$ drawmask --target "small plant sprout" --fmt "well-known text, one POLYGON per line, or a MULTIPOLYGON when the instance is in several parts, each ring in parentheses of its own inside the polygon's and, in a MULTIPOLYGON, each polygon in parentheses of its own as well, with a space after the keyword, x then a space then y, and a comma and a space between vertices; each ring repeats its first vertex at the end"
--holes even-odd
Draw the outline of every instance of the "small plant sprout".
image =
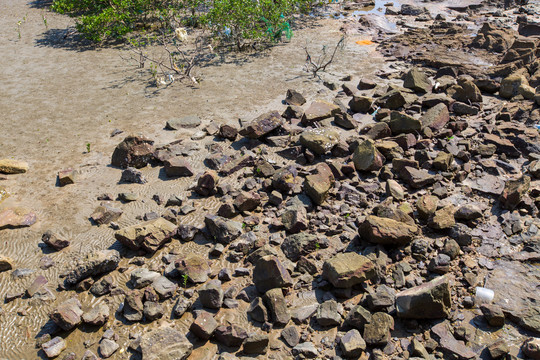
POLYGON ((346 218, 350 217, 350 213, 347 213, 343 216, 346 218))
POLYGON ((18 39, 21 39, 21 27, 22 21, 18 21, 17 24, 18 39))
POLYGON ((87 153, 90 153, 91 149, 91 145, 90 143, 86 143, 86 147, 87 153))
POLYGON ((247 224, 243 222, 242 225, 242 229, 245 229, 247 225, 245 225, 247 224))
POLYGON ((48 29, 47 19, 45 15, 43 14, 42 13, 42 18, 45 28, 48 29))
POLYGON ((183 274, 182 277, 182 281, 184 289, 185 288, 187 288, 188 275, 187 274, 183 274))
POLYGON ((320 248, 320 243, 317 241, 315 244, 315 249, 318 251, 320 248))

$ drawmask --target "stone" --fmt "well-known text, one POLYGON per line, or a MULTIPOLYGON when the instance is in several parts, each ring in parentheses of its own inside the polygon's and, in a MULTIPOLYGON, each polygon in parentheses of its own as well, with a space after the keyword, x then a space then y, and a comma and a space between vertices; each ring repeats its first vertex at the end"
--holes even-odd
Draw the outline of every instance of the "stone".
POLYGON ((110 357, 118 350, 119 346, 115 341, 108 339, 102 339, 99 346, 99 352, 102 358, 108 358, 110 357))
POLYGON ((377 149, 374 142, 368 139, 360 143, 353 153, 352 159, 356 170, 359 171, 376 171, 382 168, 386 159, 377 149))
POLYGON ((147 181, 142 172, 133 167, 129 167, 122 171, 121 177, 119 182, 122 183, 130 183, 143 184, 147 183, 147 181))
POLYGON ((412 241, 419 229, 414 225, 409 225, 402 222, 387 218, 370 215, 366 219, 361 225, 359 229, 359 233, 362 238, 374 243, 384 245, 399 246, 407 244, 412 241))
POLYGON ((456 101, 451 106, 451 111, 456 114, 459 115, 476 115, 478 114, 480 110, 479 108, 462 102, 456 101))
POLYGON ((263 299, 266 306, 270 315, 270 319, 274 324, 278 326, 282 326, 286 325, 289 321, 291 317, 286 305, 285 299, 282 292, 281 288, 274 288, 265 292, 263 299))
POLYGON ((207 281, 210 272, 210 268, 206 259, 198 255, 194 254, 190 254, 186 256, 175 261, 174 266, 180 276, 186 276, 187 280, 194 284, 203 283, 207 281))
POLYGON ((173 315, 177 318, 181 318, 187 311, 191 309, 192 305, 193 305, 192 302, 184 297, 179 297, 173 308, 173 315))
POLYGON ((199 289, 198 294, 199 292, 199 300, 203 306, 212 309, 220 309, 223 303, 224 293, 221 287, 221 282, 218 280, 212 280, 199 289))
POLYGON ((286 95, 285 102, 290 105, 301 106, 306 103, 306 100, 302 94, 297 91, 292 89, 288 89, 286 95))
POLYGON ((238 134, 238 129, 233 126, 225 124, 222 124, 219 129, 219 136, 225 139, 227 139, 233 141, 235 140, 238 134))
POLYGON ((508 180, 505 185, 503 192, 500 197, 500 201, 503 208, 510 210, 512 210, 518 206, 524 197, 527 193, 530 187, 531 180, 529 176, 522 176, 521 178, 514 180, 508 180))
POLYGON ((87 255, 79 262, 75 268, 68 273, 65 279, 65 284, 69 287, 74 286, 81 281, 92 276, 97 276, 106 273, 108 273, 116 269, 120 261, 120 256, 117 250, 112 249, 110 250, 102 250, 91 253, 87 255))
POLYGON ((93 295, 97 297, 105 295, 110 293, 115 286, 113 282, 113 280, 111 276, 106 276, 97 281, 90 287, 90 291, 93 295))
POLYGON ((14 261, 10 258, 6 256, 2 255, 0 255, 0 272, 5 272, 3 271, 11 270, 14 266, 14 261))
POLYGON ((369 138, 373 140, 389 137, 392 135, 391 130, 387 123, 383 122, 379 122, 372 125, 366 133, 365 135, 369 138))
POLYGON ((35 213, 27 209, 20 207, 14 208, 6 208, 0 211, 0 229, 28 227, 33 225, 37 221, 37 217, 35 213))
POLYGON ((351 309, 346 317, 345 324, 351 327, 353 327, 361 331, 363 331, 366 324, 371 323, 372 313, 360 305, 357 305, 351 309))
POLYGON ((300 183, 301 179, 298 175, 297 169, 293 166, 287 166, 289 167, 284 167, 276 171, 276 172, 272 178, 272 187, 278 191, 282 193, 288 193, 294 189, 300 183))
POLYGON ((319 356, 319 352, 315 346, 312 342, 304 342, 297 345, 292 349, 292 353, 300 358, 309 358, 311 359, 316 358, 319 356))
POLYGON ((470 80, 462 78, 458 80, 458 84, 454 88, 455 92, 453 98, 458 101, 465 103, 475 102, 482 103, 482 97, 481 92, 474 82, 470 80))
POLYGON ((154 280, 161 276, 158 272, 152 271, 147 270, 149 269, 143 268, 137 268, 130 274, 130 278, 131 284, 135 289, 140 289, 148 286, 152 284, 154 280))
POLYGON ((76 172, 72 169, 70 168, 63 170, 59 171, 57 175, 58 181, 59 186, 64 186, 75 183, 76 172))
POLYGON ((386 108, 392 110, 396 110, 406 105, 413 103, 417 98, 414 94, 410 93, 410 90, 404 91, 407 89, 395 89, 390 91, 378 99, 376 103, 383 108, 386 108))
POLYGON ((216 187, 218 183, 218 176, 216 172, 212 170, 208 170, 199 177, 197 181, 197 186, 193 189, 196 193, 202 196, 209 196, 215 194, 216 190, 216 187))
POLYGON ((390 120, 388 124, 391 130, 393 135, 397 135, 405 133, 414 133, 419 132, 422 128, 422 123, 421 119, 417 119, 404 113, 396 111, 392 111, 390 115, 390 120))
MULTIPOLYGON (((304 206, 299 205, 295 205, 289 207, 285 209, 281 216, 281 220, 284 227, 287 232, 294 234, 307 229, 308 225, 307 212, 304 206)), ((280 192, 277 192, 276 196, 281 196, 280 192)))
POLYGON ((396 294, 396 303, 397 315, 402 318, 417 319, 435 319, 444 318, 449 315, 451 305, 449 277, 445 276, 440 276, 426 283, 400 292, 396 294))
POLYGON ((0 203, 9 197, 10 195, 6 188, 4 186, 0 186, 0 203))
POLYGON ((166 129, 171 130, 177 130, 187 128, 194 128, 198 127, 201 123, 201 119, 198 116, 194 115, 187 115, 189 116, 184 116, 180 118, 175 118, 167 121, 166 125, 166 129))
POLYGON ((254 334, 250 334, 246 339, 243 345, 243 353, 248 354, 262 354, 266 353, 269 343, 269 336, 265 334, 260 334, 256 333, 254 334))
POLYGON ((433 161, 433 167, 438 170, 445 171, 449 171, 453 162, 454 158, 452 154, 442 151, 440 151, 437 155, 435 159, 433 161))
POLYGON ((126 319, 133 322, 140 321, 143 319, 144 304, 143 303, 143 293, 138 290, 133 290, 127 292, 124 299, 123 314, 126 319))
POLYGON ((143 137, 131 135, 123 140, 115 149, 112 156, 111 163, 114 166, 122 168, 129 168, 127 167, 140 168, 145 167, 148 163, 154 159, 154 153, 155 149, 153 145, 153 141, 143 137))
POLYGON ((190 327, 190 331, 199 338, 203 340, 207 340, 211 337, 218 326, 218 324, 211 313, 204 311, 199 311, 196 317, 190 327))
POLYGON ((368 294, 366 298, 369 309, 373 311, 381 310, 389 308, 394 306, 395 301, 395 297, 396 291, 392 288, 385 285, 379 285, 374 293, 368 294))
POLYGON ((207 214, 204 219, 205 224, 208 229, 214 240, 224 244, 228 244, 237 238, 242 234, 243 230, 242 223, 224 218, 219 216, 207 214))
POLYGON ((530 338, 526 340, 525 340, 521 348, 524 354, 533 360, 540 360, 540 338, 530 338))
POLYGON ((161 318, 164 314, 164 310, 163 306, 159 303, 155 301, 146 301, 143 306, 143 314, 144 318, 146 321, 151 322, 161 318))
POLYGON ((304 126, 310 125, 316 122, 318 122, 327 118, 333 117, 337 114, 341 112, 341 110, 339 106, 326 101, 320 100, 312 102, 310 106, 306 109, 302 117, 301 121, 304 126))
POLYGON ((217 327, 214 333, 214 338, 219 342, 229 347, 240 347, 244 341, 248 336, 247 332, 239 326, 234 324, 229 326, 221 325, 217 327))
POLYGON ((60 355, 60 354, 67 346, 66 342, 60 337, 58 336, 46 342, 41 345, 42 350, 43 350, 48 358, 54 358, 60 355))
POLYGON ((99 360, 99 359, 92 351, 88 350, 86 350, 83 355, 82 360, 99 360))
POLYGON ((158 295, 161 300, 167 299, 172 297, 176 292, 178 286, 163 276, 159 276, 152 282, 152 287, 158 295))
POLYGON ((165 172, 168 177, 189 177, 194 175, 194 172, 190 164, 187 160, 182 157, 178 156, 179 157, 172 157, 164 161, 164 165, 165 172))
POLYGON ((82 316, 82 321, 86 324, 94 326, 101 326, 105 324, 108 320, 110 315, 109 307, 105 304, 100 304, 92 307, 88 312, 85 312, 82 316))
POLYGON ((374 263, 366 257, 353 252, 349 252, 347 253, 339 253, 324 262, 322 275, 324 279, 329 281, 334 286, 338 288, 349 288, 355 285, 374 278, 376 274, 374 263))
POLYGON ((480 308, 486 320, 490 326, 496 327, 500 327, 504 326, 505 320, 505 316, 502 309, 498 306, 493 304, 483 304, 480 308))
POLYGON ((508 76, 502 80, 501 85, 499 91, 499 95, 505 99, 509 99, 520 94, 520 89, 524 86, 529 86, 528 82, 524 75, 519 73, 515 73, 508 76))
POLYGON ((152 254, 156 252, 161 246, 167 242, 176 234, 177 226, 164 218, 158 218, 156 219, 126 227, 117 231, 115 234, 115 238, 126 247, 136 250, 140 249, 152 254))
POLYGON ((374 101, 372 98, 364 96, 358 95, 353 95, 353 96, 348 105, 353 113, 367 113, 369 112, 374 101))
POLYGON ((81 323, 83 313, 81 304, 78 299, 72 298, 65 301, 58 306, 50 315, 51 320, 61 328, 66 331, 68 331, 74 328, 81 323))
POLYGON ((334 123, 344 129, 349 130, 354 129, 357 127, 357 123, 352 116, 346 113, 341 113, 343 114, 337 114, 334 118, 334 123))
POLYGON ((328 152, 339 142, 340 138, 339 134, 336 130, 329 128, 317 128, 303 131, 300 136, 300 143, 307 148, 315 153, 319 155, 323 155, 328 152))
POLYGON ((392 197, 397 200, 402 200, 405 198, 405 194, 404 190, 398 182, 394 180, 390 179, 386 181, 386 193, 387 195, 392 197))
POLYGON ((142 355, 144 360, 186 360, 192 351, 193 346, 181 332, 171 327, 162 327, 157 329, 156 329, 142 335, 140 345, 142 355))
POLYGON ((431 91, 432 85, 431 81, 426 74, 417 68, 412 68, 405 74, 404 78, 404 82, 403 87, 411 89, 415 91, 415 92, 426 93, 431 91))
POLYGON ((247 126, 243 128, 239 131, 240 135, 244 136, 249 138, 256 139, 260 138, 268 134, 278 128, 283 124, 283 120, 280 114, 276 111, 271 111, 261 115, 252 121, 247 126))
POLYGON ((40 292, 43 288, 48 282, 48 280, 42 275, 38 275, 26 290, 27 296, 32 297, 40 292))
POLYGON ((247 311, 247 313, 251 318, 252 319, 261 323, 265 323, 269 320, 267 311, 266 307, 263 302, 263 300, 259 297, 257 297, 251 302, 249 307, 247 311))
POLYGON ((300 334, 298 330, 295 326, 289 326, 285 328, 281 331, 281 336, 284 341, 288 346, 293 347, 297 345, 300 341, 300 334))
POLYGON ((437 324, 431 328, 432 337, 439 342, 439 348, 450 357, 456 357, 460 359, 470 359, 477 358, 477 354, 468 347, 461 342, 457 341, 452 334, 448 328, 449 324, 445 321, 437 324))
POLYGON ((386 345, 389 341, 391 336, 390 331, 394 329, 394 321, 393 317, 385 313, 381 312, 377 312, 371 317, 371 321, 364 326, 363 338, 368 345, 373 346, 382 346, 386 345))
POLYGON ((114 207, 106 203, 102 203, 102 205, 98 206, 90 216, 91 220, 95 223, 99 225, 108 224, 119 219, 119 218, 124 212, 120 209, 114 207))
POLYGON ((70 245, 70 242, 57 234, 50 230, 47 230, 42 236, 42 241, 49 246, 54 249, 58 251, 63 249, 70 245))
POLYGON ((421 169, 416 169, 412 167, 406 166, 400 171, 400 177, 412 187, 417 189, 425 187, 431 185, 436 182, 435 176, 431 175, 427 170, 421 169))
POLYGON ((485 49, 491 52, 503 53, 508 50, 512 44, 514 40, 515 36, 513 30, 507 29, 502 28, 495 25, 490 22, 485 22, 482 26, 478 32, 471 45, 472 47, 485 49))
POLYGON ((234 201, 234 205, 238 210, 242 212, 255 210, 261 203, 261 197, 258 193, 254 191, 248 192, 242 192, 236 197, 234 201))
POLYGON ((324 248, 328 247, 328 239, 316 235, 303 232, 303 233, 291 235, 287 236, 281 245, 281 249, 287 258, 292 261, 295 262, 299 260, 301 256, 307 255, 315 251, 319 248, 324 248))
POLYGON ((359 331, 355 329, 351 329, 340 339, 340 347, 344 357, 349 358, 358 358, 366 348, 366 343, 362 337, 359 331))
POLYGON ((310 318, 315 314, 318 308, 318 304, 311 304, 304 306, 298 307, 293 310, 291 314, 291 317, 295 323, 299 325, 305 323, 307 323, 310 318))
POLYGON ((331 327, 340 325, 341 321, 341 316, 338 311, 338 303, 334 300, 328 300, 319 305, 317 311, 316 315, 316 319, 320 326, 327 327, 331 327))
POLYGON ((329 166, 325 163, 321 163, 317 165, 315 173, 307 176, 306 177, 303 188, 306 193, 315 204, 320 205, 324 203, 328 196, 329 191, 333 187, 335 180, 333 173, 329 166))
POLYGON ((454 215, 455 209, 453 205, 448 205, 436 211, 430 219, 428 225, 432 228, 437 230, 441 230, 448 229, 455 225, 455 220, 454 215))
POLYGON ((504 357, 505 355, 509 353, 510 349, 508 345, 504 339, 498 339, 487 347, 489 353, 492 359, 499 359, 504 357))
POLYGON ((269 255, 261 257, 256 263, 253 273, 253 282, 259 292, 264 293, 271 289, 276 288, 288 287, 292 285, 292 279, 289 273, 276 256, 269 255))
POLYGON ((500 154, 505 154, 510 157, 517 158, 521 156, 521 152, 516 148, 512 142, 507 139, 504 139, 496 135, 492 134, 484 134, 484 139, 486 143, 494 144, 497 148, 496 152, 500 154))
POLYGON ((27 172, 29 168, 28 163, 22 161, 11 159, 0 159, 0 173, 7 174, 16 174, 25 173, 27 172))

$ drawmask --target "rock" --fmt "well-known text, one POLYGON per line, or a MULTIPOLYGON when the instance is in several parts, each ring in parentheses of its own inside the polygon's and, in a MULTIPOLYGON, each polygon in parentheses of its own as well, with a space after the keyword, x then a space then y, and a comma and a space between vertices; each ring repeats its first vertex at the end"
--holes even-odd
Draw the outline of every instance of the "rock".
POLYGON ((16 208, 6 208, 0 211, 0 230, 7 228, 13 228, 28 227, 32 225, 37 221, 37 217, 35 213, 25 208, 18 207, 16 208))
POLYGON ((145 167, 148 163, 154 159, 154 152, 153 141, 143 137, 131 135, 123 140, 115 149, 112 156, 111 164, 114 166, 119 167, 124 169, 129 167, 140 168, 145 167))
POLYGON ((133 322, 140 321, 142 320, 144 307, 143 300, 143 294, 140 290, 127 291, 124 299, 123 314, 126 319, 133 322))
POLYGON ((336 130, 329 128, 315 128, 317 129, 306 130, 301 133, 300 138, 300 143, 310 150, 319 155, 323 155, 328 152, 339 142, 340 138, 339 134, 336 130))
POLYGON ((334 123, 344 129, 349 130, 354 129, 357 127, 357 123, 353 118, 352 116, 346 113, 341 113, 343 114, 337 114, 334 118, 334 123))
POLYGON ((115 341, 108 339, 102 339, 100 343, 99 350, 99 352, 102 358, 108 358, 111 356, 118 350, 119 346, 115 341))
MULTIPOLYGON (((284 227, 287 232, 294 234, 307 229, 308 225, 307 212, 304 206, 299 205, 290 206, 285 209, 281 216, 281 220, 284 227)), ((276 194, 282 195, 278 193, 276 194)))
POLYGON ((346 318, 345 323, 349 326, 353 327, 361 331, 365 330, 364 329, 365 325, 371 322, 372 314, 366 309, 362 305, 357 305, 350 310, 346 318))
POLYGON ((439 130, 443 129, 448 122, 450 118, 449 117, 449 112, 447 107, 444 103, 440 103, 428 109, 428 110, 420 119, 423 128, 428 127, 434 130, 439 130))
POLYGON ((75 183, 75 178, 76 174, 74 170, 70 168, 68 169, 62 170, 58 172, 57 176, 58 180, 58 183, 60 186, 64 186, 75 183))
POLYGON ((292 89, 288 89, 286 95, 285 102, 290 105, 301 106, 306 102, 306 100, 302 94, 297 91, 292 89))
POLYGON ((233 126, 228 125, 226 124, 222 124, 219 129, 219 136, 225 139, 227 139, 233 141, 237 138, 238 130, 233 126))
POLYGON ((149 253, 155 253, 161 246, 172 238, 176 234, 177 226, 164 218, 158 218, 153 220, 148 221, 118 230, 115 234, 115 238, 126 247, 136 250, 141 249, 149 253))
POLYGON ((204 220, 207 227, 210 233, 216 241, 224 244, 228 244, 240 236, 243 228, 241 223, 227 219, 222 217, 208 214, 210 215, 206 215, 204 220))
POLYGON ((455 219, 460 220, 465 220, 467 221, 477 219, 482 217, 483 215, 483 209, 479 206, 476 204, 465 204, 457 208, 457 209, 454 215, 455 219))
POLYGON ((164 310, 163 306, 159 303, 155 301, 146 301, 143 306, 143 311, 144 319, 149 322, 151 322, 161 318, 164 314, 164 310))
POLYGON ((93 307, 87 312, 82 315, 82 319, 84 323, 94 326, 101 326, 105 324, 108 320, 110 315, 109 307, 105 304, 100 304, 93 307))
POLYGON ((301 256, 305 256, 319 248, 324 248, 328 247, 328 239, 303 232, 305 233, 296 234, 287 236, 281 245, 281 248, 286 257, 290 260, 294 262, 298 261, 301 256))
POLYGON ((421 71, 417 68, 413 68, 407 72, 404 77, 404 82, 403 87, 411 89, 417 92, 426 93, 431 91, 432 86, 431 82, 425 73, 421 71))
POLYGON ((312 304, 310 305, 302 306, 297 308, 293 310, 291 316, 294 322, 299 325, 305 323, 307 323, 310 318, 315 314, 318 308, 318 304, 312 304))
POLYGON ((476 115, 479 113, 480 109, 477 107, 464 103, 457 101, 451 105, 451 111, 458 115, 476 115))
POLYGON ((322 277, 327 280, 334 286, 338 288, 349 288, 372 278, 376 276, 375 268, 375 264, 366 257, 353 252, 346 253, 339 253, 326 261, 323 266, 323 270, 322 277))
POLYGON ((291 326, 284 328, 281 333, 281 336, 286 344, 291 347, 293 347, 297 345, 300 341, 300 334, 295 326, 291 326))
POLYGON ((210 270, 207 260, 200 256, 195 254, 190 254, 182 258, 175 261, 174 266, 175 268, 181 276, 186 276, 190 282, 195 284, 199 283, 203 283, 207 281, 210 270))
POLYGON ((3 255, 0 255, 0 272, 5 272, 3 271, 11 270, 14 266, 14 261, 10 258, 3 255))
POLYGON ((164 161, 164 166, 165 172, 168 177, 189 177, 194 175, 194 171, 188 161, 183 158, 184 157, 173 157, 168 159, 164 161))
POLYGON ((498 359, 502 358, 507 354, 509 353, 510 349, 508 345, 504 339, 499 339, 494 342, 494 343, 490 344, 487 348, 490 355, 492 359, 498 359))
POLYGON ((540 358, 540 338, 528 338, 523 344, 521 348, 524 354, 533 360, 539 360, 540 358))
POLYGON ((229 347, 237 347, 241 346, 244 341, 248 336, 245 330, 240 327, 236 325, 230 325, 226 326, 222 325, 217 327, 214 333, 214 336, 217 341, 229 347))
POLYGON ((417 189, 422 188, 428 186, 436 182, 435 176, 432 175, 427 171, 423 169, 416 169, 412 167, 406 166, 400 171, 400 177, 412 187, 417 189))
POLYGON ((291 317, 286 305, 285 299, 282 292, 281 288, 274 288, 267 291, 264 295, 264 301, 269 312, 271 321, 278 326, 282 326, 286 325, 289 321, 291 317))
POLYGON ((90 291, 93 295, 97 297, 105 295, 110 293, 115 286, 113 282, 113 280, 111 276, 105 276, 98 281, 93 284, 90 288, 90 291))
POLYGON ((197 181, 197 185, 194 189, 196 193, 202 196, 209 196, 215 194, 216 190, 216 186, 218 182, 218 176, 215 171, 209 170, 202 174, 197 181))
POLYGON ((458 101, 465 103, 475 102, 482 103, 482 97, 481 92, 476 85, 471 80, 460 78, 458 81, 458 85, 454 86, 455 92, 453 98, 458 101))
POLYGON ((117 220, 121 216, 123 212, 121 209, 115 208, 108 204, 104 203, 102 205, 98 206, 90 216, 90 217, 95 223, 99 225, 108 224, 117 220))
POLYGON ((50 230, 47 230, 42 236, 42 241, 49 246, 54 249, 58 251, 63 249, 70 245, 70 242, 50 230))
POLYGON ((455 209, 453 205, 448 205, 443 208, 436 211, 435 212, 429 221, 428 225, 432 228, 438 230, 442 230, 451 228, 455 224, 455 220, 454 215, 455 209))
POLYGON ((224 163, 219 169, 219 173, 223 175, 230 175, 238 171, 247 167, 251 167, 255 166, 255 160, 254 155, 248 154, 243 156, 235 157, 224 163))
POLYGON ((175 304, 173 308, 173 313, 175 317, 179 319, 180 318, 189 310, 190 310, 193 304, 191 301, 183 297, 180 297, 175 304))
POLYGON ((212 280, 199 289, 199 299, 202 305, 205 307, 213 309, 220 309, 222 305, 223 301, 224 293, 221 287, 221 282, 218 280, 212 280))
POLYGON ((281 115, 276 111, 272 111, 261 115, 255 119, 248 125, 239 131, 240 135, 250 138, 255 139, 261 138, 281 126, 283 122, 281 115))
POLYGON ((371 321, 364 326, 363 338, 368 345, 373 346, 382 346, 386 345, 389 341, 391 336, 390 331, 394 329, 394 321, 393 317, 385 313, 377 312, 371 317, 371 321))
POLYGON ((403 200, 405 196, 405 194, 404 190, 398 182, 394 180, 390 179, 386 181, 386 193, 387 195, 392 197, 397 200, 403 200))
POLYGON ((120 182, 121 183, 132 183, 143 184, 147 183, 147 181, 142 172, 132 167, 129 167, 122 171, 120 182))
POLYGON ((514 41, 515 35, 513 30, 501 28, 494 25, 489 22, 485 22, 481 28, 478 32, 470 47, 481 48, 485 49, 491 52, 495 52, 502 53, 506 51, 511 46, 513 41, 514 41))
POLYGON ((456 357, 459 359, 470 359, 477 358, 477 354, 461 342, 457 341, 452 334, 448 328, 448 323, 444 321, 432 327, 431 330, 433 338, 439 342, 439 346, 447 356, 456 357))
POLYGON ((32 297, 40 292, 43 288, 48 282, 48 280, 42 275, 38 275, 26 290, 27 296, 32 297))
POLYGON ((530 188, 531 179, 527 176, 522 176, 521 178, 514 180, 508 180, 502 193, 500 199, 501 204, 505 209, 512 210, 517 207, 530 188))
POLYGON ((161 300, 167 299, 172 297, 176 292, 178 286, 163 276, 159 276, 152 282, 152 287, 156 292, 161 300))
POLYGON ((234 201, 234 205, 238 210, 242 212, 255 210, 261 203, 261 197, 255 190, 250 192, 242 192, 236 197, 234 201))
POLYGON ((302 124, 306 126, 322 120, 328 118, 333 117, 341 111, 339 106, 322 100, 318 100, 313 102, 305 111, 303 115, 301 120, 302 124))
POLYGON ((524 75, 518 73, 514 73, 503 79, 499 91, 499 95, 504 98, 509 99, 513 97, 523 93, 529 86, 528 82, 524 75))
POLYGON ((348 105, 353 113, 367 113, 369 112, 374 101, 372 98, 364 96, 358 95, 353 95, 353 96, 348 105))
POLYGON ((243 344, 243 353, 248 354, 262 354, 266 353, 269 343, 269 336, 265 334, 260 334, 254 333, 256 334, 250 334, 243 344))
POLYGON ((540 179, 540 160, 536 160, 536 161, 531 162, 529 166, 529 172, 534 178, 539 179, 540 179))
POLYGON ((267 255, 261 258, 256 262, 253 274, 253 281, 258 291, 264 293, 271 289, 276 288, 288 287, 292 285, 292 279, 287 271, 276 256, 267 255))
POLYGON ((292 350, 293 355, 302 356, 299 358, 316 358, 319 356, 319 352, 315 346, 312 342, 303 342, 303 343, 296 345, 292 350))
POLYGON ((57 336, 49 341, 42 344, 41 347, 42 349, 45 353, 48 358, 54 358, 60 355, 60 354, 67 346, 66 342, 61 337, 57 336))
POLYGON ((383 108, 386 108, 392 110, 396 110, 406 105, 413 103, 417 98, 414 94, 410 93, 410 90, 404 91, 407 89, 395 89, 390 91, 378 99, 376 103, 383 108))
POLYGON ((394 306, 395 298, 396 293, 394 289, 389 287, 385 285, 380 285, 374 293, 368 294, 366 298, 369 309, 373 311, 386 309, 394 306))
POLYGON ((92 351, 88 350, 86 350, 83 355, 82 360, 99 360, 99 359, 92 351))
POLYGON ((65 284, 69 287, 74 286, 79 282, 89 277, 98 275, 110 272, 117 268, 120 258, 118 251, 112 249, 110 250, 103 250, 94 252, 87 255, 84 258, 75 268, 68 273, 65 279, 65 284))
POLYGON ((398 316, 402 318, 421 319, 431 319, 444 318, 449 315, 451 305, 449 277, 445 276, 440 276, 431 281, 415 287, 397 293, 396 298, 396 307, 398 316))
POLYGON ((82 306, 78 299, 74 298, 71 298, 62 303, 50 314, 50 318, 61 328, 66 331, 68 331, 72 329, 82 322, 82 314, 83 316, 82 306))
POLYGON ((190 331, 198 337, 203 340, 207 340, 211 337, 218 326, 218 324, 214 318, 211 313, 204 311, 199 311, 196 317, 190 327, 190 331))
POLYGON ((340 325, 341 321, 341 316, 338 311, 338 303, 334 300, 329 300, 319 305, 316 315, 316 319, 320 326, 327 327, 340 325))
POLYGON ((142 355, 144 360, 183 360, 188 358, 192 351, 193 346, 181 332, 170 327, 163 327, 156 329, 142 335, 140 344, 142 355))
POLYGON ((263 300, 259 297, 257 297, 251 302, 249 307, 247 313, 253 320, 263 323, 267 322, 269 320, 267 311, 266 307, 263 302, 263 300))
POLYGON ((409 225, 392 219, 369 215, 360 227, 359 232, 361 237, 371 242, 384 245, 398 246, 407 244, 411 241, 418 231, 417 227, 413 225, 409 225))
POLYGON ((22 161, 11 159, 0 159, 0 173, 7 174, 16 174, 25 173, 27 172, 29 168, 28 163, 22 161))
POLYGON ((172 119, 167 121, 166 125, 166 129, 171 130, 178 130, 184 128, 194 128, 198 127, 201 123, 201 121, 199 117, 195 115, 187 115, 189 116, 184 116, 180 118, 178 118, 172 119))
POLYGON ((389 137, 392 135, 391 132, 390 128, 387 123, 383 122, 379 122, 372 125, 366 133, 365 135, 369 138, 373 140, 389 137))
POLYGON ((342 351, 344 357, 349 358, 358 358, 366 348, 366 343, 362 337, 359 331, 355 329, 352 329, 345 334, 340 340, 340 347, 342 351))
POLYGON ((445 171, 449 171, 453 162, 454 158, 452 154, 442 151, 440 151, 437 155, 435 159, 433 161, 433 167, 438 170, 445 171))
POLYGON ((505 316, 501 307, 491 304, 483 304, 480 308, 486 320, 490 326, 496 327, 500 327, 504 326, 505 320, 505 316))
POLYGON ((354 152, 352 159, 354 163, 355 169, 358 171, 376 171, 382 168, 386 160, 384 156, 376 149, 374 141, 368 139, 360 143, 354 152))
POLYGON ((320 205, 325 201, 331 188, 333 187, 335 181, 333 173, 329 166, 325 163, 321 163, 317 165, 315 173, 307 176, 306 177, 303 188, 306 193, 311 199, 315 204, 320 205))
POLYGON ((390 115, 390 120, 388 124, 391 130, 393 135, 396 135, 404 133, 414 133, 419 132, 422 128, 422 121, 406 114, 401 112, 396 111, 392 111, 390 115))
POLYGON ((154 280, 161 276, 158 272, 152 271, 147 270, 149 269, 143 268, 138 268, 133 271, 130 276, 130 280, 132 285, 134 289, 140 289, 148 286, 152 284, 154 280))

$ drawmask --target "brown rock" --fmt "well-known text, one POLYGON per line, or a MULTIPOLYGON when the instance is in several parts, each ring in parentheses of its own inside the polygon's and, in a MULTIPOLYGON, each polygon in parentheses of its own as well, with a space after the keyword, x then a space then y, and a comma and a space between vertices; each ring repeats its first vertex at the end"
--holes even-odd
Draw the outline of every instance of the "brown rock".
POLYGON ((0 229, 11 228, 28 227, 34 224, 37 220, 36 214, 28 209, 22 208, 8 208, 0 211, 0 229))
POLYGON ((145 167, 148 163, 154 159, 154 152, 153 141, 143 137, 131 135, 123 140, 115 149, 112 156, 111 165, 123 168, 131 167, 138 168, 145 167))
POLYGON ((395 246, 404 245, 411 241, 418 231, 416 226, 406 224, 392 219, 379 217, 370 215, 366 219, 362 225, 360 226, 359 233, 361 237, 371 242, 384 245, 391 245, 395 246))

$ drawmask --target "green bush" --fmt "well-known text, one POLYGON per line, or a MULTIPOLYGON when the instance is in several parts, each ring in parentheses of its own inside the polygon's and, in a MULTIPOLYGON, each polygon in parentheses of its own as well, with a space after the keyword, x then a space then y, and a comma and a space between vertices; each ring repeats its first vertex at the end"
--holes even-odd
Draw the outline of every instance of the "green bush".
POLYGON ((290 38, 290 29, 286 18, 294 13, 307 11, 312 7, 312 0, 157 0, 53 0, 52 9, 56 12, 76 17, 77 21, 76 25, 79 32, 92 41, 99 42, 114 39, 122 39, 127 34, 134 31, 153 28, 157 25, 171 32, 171 19, 176 18, 181 20, 186 25, 201 25, 210 29, 214 35, 224 39, 233 39, 239 46, 243 39, 258 40, 262 39, 273 40, 279 40, 283 32, 290 38))

